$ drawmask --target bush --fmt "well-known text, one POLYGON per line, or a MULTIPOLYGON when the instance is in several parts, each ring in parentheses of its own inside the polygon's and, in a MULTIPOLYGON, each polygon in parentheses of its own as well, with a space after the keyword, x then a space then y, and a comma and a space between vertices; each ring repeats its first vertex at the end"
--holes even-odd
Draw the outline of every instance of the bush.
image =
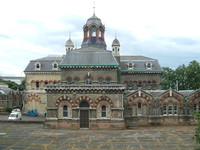
POLYGON ((7 112, 11 112, 12 111, 12 107, 5 107, 4 111, 5 110, 7 112))
POLYGON ((195 128, 195 134, 193 138, 194 139, 196 140, 196 143, 200 144, 200 112, 196 112, 195 114, 194 112, 194 116, 195 118, 198 122, 197 128, 195 128))

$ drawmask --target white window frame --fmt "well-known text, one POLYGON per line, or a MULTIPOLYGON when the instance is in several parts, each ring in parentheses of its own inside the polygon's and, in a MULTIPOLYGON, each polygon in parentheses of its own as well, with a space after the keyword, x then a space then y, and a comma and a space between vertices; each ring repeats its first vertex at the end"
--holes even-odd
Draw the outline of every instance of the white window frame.
POLYGON ((200 104, 194 104, 194 109, 193 107, 194 111, 195 112, 200 112, 200 104))
POLYGON ((59 63, 56 62, 52 63, 52 71, 58 71, 58 64, 59 63), (55 64, 57 67, 55 69, 55 64))
POLYGON ((107 116, 107 109, 106 105, 103 105, 101 107, 101 116, 102 118, 106 118, 107 116), (105 110, 102 109, 103 106, 105 107, 105 110), (103 116, 103 113, 105 113, 105 116, 103 116))
POLYGON ((134 63, 131 61, 130 60, 127 64, 128 70, 134 70, 134 63))
POLYGON ((35 71, 40 71, 41 69, 41 63, 37 62, 35 64, 35 71))
POLYGON ((174 116, 178 115, 178 110, 179 106, 175 104, 171 103, 167 103, 169 104, 165 104, 163 107, 163 116, 174 116), (170 112, 171 110, 171 114, 170 112))
POLYGON ((146 62, 146 69, 148 70, 152 70, 152 66, 153 66, 152 62, 146 62))

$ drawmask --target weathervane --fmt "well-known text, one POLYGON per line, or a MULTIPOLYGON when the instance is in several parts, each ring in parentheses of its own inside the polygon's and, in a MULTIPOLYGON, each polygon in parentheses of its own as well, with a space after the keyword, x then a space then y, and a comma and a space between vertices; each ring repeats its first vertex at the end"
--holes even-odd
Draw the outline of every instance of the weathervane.
POLYGON ((69 31, 69 39, 71 39, 71 31, 69 31))
POLYGON ((93 0, 93 14, 95 17, 95 0, 93 0))

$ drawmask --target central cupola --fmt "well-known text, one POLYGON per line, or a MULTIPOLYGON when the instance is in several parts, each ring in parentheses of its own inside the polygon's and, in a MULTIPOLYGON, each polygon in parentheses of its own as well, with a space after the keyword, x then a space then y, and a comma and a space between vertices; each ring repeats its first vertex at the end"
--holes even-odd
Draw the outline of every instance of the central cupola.
POLYGON ((81 46, 82 48, 87 47, 93 47, 102 49, 106 49, 106 44, 104 40, 105 26, 102 24, 101 19, 98 18, 95 14, 94 12, 93 16, 88 19, 86 23, 83 27, 84 37, 83 36, 83 41, 81 46))

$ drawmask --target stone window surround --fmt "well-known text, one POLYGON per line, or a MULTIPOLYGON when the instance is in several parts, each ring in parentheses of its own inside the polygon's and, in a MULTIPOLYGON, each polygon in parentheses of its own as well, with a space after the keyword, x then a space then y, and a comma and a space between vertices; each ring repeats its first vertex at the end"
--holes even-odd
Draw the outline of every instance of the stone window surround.
POLYGON ((35 71, 40 71, 41 69, 41 63, 40 62, 36 62, 35 65, 35 71))
POLYGON ((146 64, 145 65, 147 70, 152 70, 153 65, 152 62, 146 62, 146 64))
POLYGON ((178 105, 176 104, 170 103, 166 103, 168 104, 164 104, 163 107, 163 116, 171 116, 178 115, 178 105))

